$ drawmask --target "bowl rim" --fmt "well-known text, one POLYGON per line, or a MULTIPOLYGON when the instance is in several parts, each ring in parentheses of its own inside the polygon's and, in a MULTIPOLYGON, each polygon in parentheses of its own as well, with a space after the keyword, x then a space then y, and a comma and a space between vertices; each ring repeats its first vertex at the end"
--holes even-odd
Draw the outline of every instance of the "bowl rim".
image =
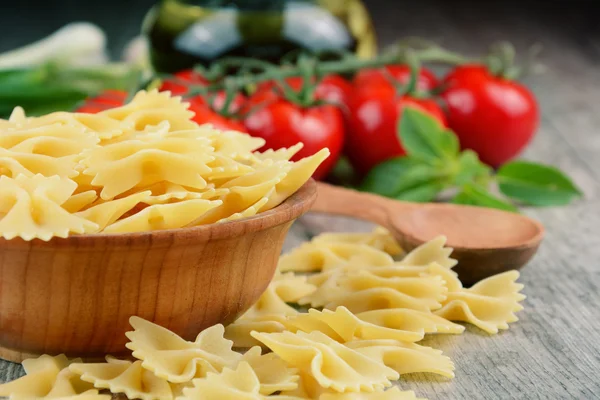
POLYGON ((34 248, 43 248, 54 249, 58 247, 79 247, 88 249, 92 247, 100 247, 104 248, 108 245, 116 247, 145 247, 149 246, 156 247, 171 246, 175 244, 182 245, 193 242, 223 239, 239 236, 251 232, 261 231, 293 220, 309 210, 315 201, 317 194, 317 186, 315 181, 311 178, 299 189, 279 205, 270 210, 246 218, 220 223, 215 223, 191 227, 128 233, 109 233, 75 234, 66 238, 54 237, 47 241, 37 238, 27 241, 19 237, 11 239, 0 238, 0 249, 34 248))

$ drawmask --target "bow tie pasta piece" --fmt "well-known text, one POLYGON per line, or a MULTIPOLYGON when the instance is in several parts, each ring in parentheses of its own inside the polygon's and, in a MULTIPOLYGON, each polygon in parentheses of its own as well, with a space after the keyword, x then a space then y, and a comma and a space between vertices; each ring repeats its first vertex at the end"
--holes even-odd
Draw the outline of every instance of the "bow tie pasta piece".
POLYGON ((171 400, 174 398, 172 389, 169 383, 164 379, 158 377, 151 372, 142 368, 142 361, 136 361, 134 362, 107 357, 107 363, 74 363, 69 366, 70 371, 79 376, 81 380, 92 383, 97 389, 109 389, 112 394, 123 393, 129 398, 133 399, 152 400, 156 399, 167 400, 171 400))
MULTIPOLYGON (((464 330, 464 326, 453 323, 443 318, 429 312, 425 312, 407 309, 383 309, 368 311, 356 314, 356 317, 365 322, 388 329, 401 331, 416 332, 420 334, 436 333, 461 334, 464 330)), ((381 335, 379 339, 385 339, 381 335)))
POLYGON ((223 338, 224 330, 223 325, 215 325, 202 331, 194 342, 188 342, 167 329, 138 317, 130 317, 130 323, 135 330, 125 333, 130 340, 126 347, 133 351, 133 356, 143 361, 142 366, 159 377, 164 378, 173 383, 180 383, 187 382, 196 377, 205 376, 207 372, 219 372, 225 367, 233 367, 238 364, 241 359, 242 355, 231 350, 232 342, 223 338))
POLYGON ((144 91, 138 92, 130 102, 123 106, 106 110, 97 114, 121 121, 126 125, 130 126, 139 131, 145 128, 149 125, 157 125, 165 121, 168 121, 172 131, 181 130, 192 129, 198 126, 190 120, 195 114, 188 110, 190 104, 181 102, 181 97, 171 97, 169 92, 158 92, 156 89, 148 92, 144 91))
MULTIPOLYGON (((439 282, 448 288, 456 286, 456 281, 460 285, 457 275, 451 270, 433 263, 429 266, 417 267, 408 266, 368 267, 361 272, 356 266, 344 266, 331 269, 310 276, 308 282, 316 286, 318 290, 299 300, 299 304, 309 304, 313 307, 322 307, 350 290, 358 290, 360 286, 371 283, 373 287, 380 286, 381 282, 395 283, 401 283, 410 289, 410 280, 390 278, 419 278, 439 275, 443 282, 439 282), (363 280, 360 275, 365 275, 369 278, 363 280)), ((433 307, 439 308, 439 301, 445 299, 445 295, 440 295, 433 307)))
POLYGON ((523 309, 519 302, 526 298, 520 292, 524 286, 515 282, 519 276, 518 271, 510 271, 484 279, 469 289, 462 289, 458 291, 449 293, 443 307, 434 314, 449 320, 467 322, 491 334, 496 334, 501 329, 508 329, 508 324, 519 320, 515 313, 523 309))
POLYGON ((73 127, 80 130, 93 133, 94 136, 101 140, 121 135, 125 129, 131 129, 131 127, 123 126, 122 122, 102 115, 82 113, 55 112, 47 115, 32 118, 27 118, 23 117, 19 125, 28 128, 44 127, 50 125, 58 124, 64 127, 73 127))
MULTIPOLYGON (((142 130, 149 126, 154 126, 168 120, 171 129, 175 131, 178 130, 192 129, 197 126, 191 119, 195 113, 181 108, 174 109, 176 108, 159 108, 155 109, 142 109, 133 112, 123 119, 123 125, 132 125, 134 130, 142 130)), ((181 103, 182 105, 188 103, 181 103)))
POLYGON ((337 342, 319 331, 310 333, 298 332, 294 334, 289 332, 267 334, 263 333, 253 332, 252 336, 263 343, 288 364, 311 376, 324 388, 330 388, 339 392, 375 391, 391 385, 390 379, 398 379, 399 376, 397 372, 366 356, 337 342))
MULTIPOLYGON (((84 398, 85 396, 78 397, 77 395, 85 394, 88 395, 97 395, 98 391, 92 390, 93 386, 80 380, 78 376, 70 372, 67 368, 71 361, 67 359, 64 355, 53 357, 47 355, 43 355, 38 358, 24 360, 23 365, 26 375, 14 381, 0 385, 0 396, 6 396, 14 400, 54 398, 84 398)), ((104 400, 108 397, 102 397, 104 400)))
POLYGON ((268 197, 263 197, 257 202, 255 204, 240 212, 235 213, 229 216, 216 222, 218 223, 232 221, 250 217, 256 215, 261 207, 268 202, 268 197))
POLYGON ((385 323, 384 319, 372 319, 375 323, 364 320, 353 314, 346 308, 342 306, 333 311, 329 310, 319 311, 311 308, 308 313, 300 314, 289 318, 289 324, 300 330, 305 332, 320 331, 337 341, 342 343, 351 341, 355 339, 389 339, 400 340, 408 342, 415 342, 424 338, 424 328, 413 327, 413 330, 403 329, 398 329, 385 323), (319 328, 327 328, 322 330, 319 328))
POLYGON ((289 271, 302 272, 310 272, 325 271, 343 266, 349 268, 376 267, 393 265, 394 261, 390 255, 382 251, 373 248, 367 245, 342 243, 332 242, 326 243, 314 241, 303 244, 297 248, 281 256, 278 265, 278 269, 283 272, 289 271))
POLYGON ((254 346, 261 346, 263 345, 251 336, 251 332, 255 331, 263 333, 273 333, 282 332, 290 329, 286 315, 282 314, 262 314, 251 317, 241 318, 226 327, 224 335, 225 339, 231 340, 235 348, 250 348, 254 346))
POLYGON ((358 340, 346 343, 346 346, 372 359, 382 363, 398 372, 401 375, 412 373, 431 373, 443 376, 449 378, 454 378, 454 365, 450 358, 442 354, 442 351, 413 343, 409 343, 395 340, 377 339, 373 340, 358 340))
POLYGON ((316 243, 336 243, 359 244, 366 245, 385 252, 392 256, 401 255, 403 251, 396 239, 391 235, 389 231, 381 227, 376 227, 372 232, 366 233, 327 233, 321 234, 313 238, 312 241, 316 243))
POLYGON ((211 168, 211 172, 204 176, 207 180, 220 186, 229 180, 254 172, 253 168, 228 157, 215 153, 213 154, 214 160, 207 163, 207 166, 211 168))
POLYGON ((150 231, 180 228, 187 225, 192 220, 221 205, 223 201, 219 200, 212 201, 201 199, 192 199, 174 203, 152 205, 132 215, 122 219, 106 227, 102 232, 109 233, 149 232, 150 231))
POLYGON ((261 355, 261 348, 256 346, 247 351, 243 357, 243 361, 248 363, 252 368, 258 379, 260 384, 259 392, 264 395, 270 395, 276 392, 283 391, 288 391, 295 390, 298 386, 299 377, 296 369, 288 367, 284 360, 283 360, 273 353, 261 355))
POLYGON ((318 400, 425 400, 427 399, 417 398, 413 391, 402 391, 397 387, 393 387, 384 392, 362 393, 322 393, 318 400))
POLYGON ((292 307, 287 304, 296 302, 315 290, 314 286, 308 283, 305 276, 296 276, 292 273, 284 274, 277 273, 266 290, 259 299, 240 319, 252 319, 262 315, 271 315, 275 314, 286 315, 294 315, 298 312, 292 307))
POLYGON ((5 129, 14 129, 21 128, 27 121, 26 113, 22 107, 18 106, 13 109, 10 115, 8 120, 4 120, 0 119, 0 128, 5 129))
POLYGON ((269 210, 277 206, 297 191, 310 179, 312 175, 319 166, 330 154, 328 148, 323 148, 318 152, 297 162, 291 164, 291 168, 285 176, 275 187, 274 193, 269 196, 269 202, 262 207, 261 212, 269 210))
POLYGON ((221 197, 223 204, 200 217, 190 222, 189 226, 193 226, 217 222, 217 221, 228 218, 234 214, 242 212, 255 204, 263 198, 271 195, 276 184, 280 182, 289 170, 290 166, 286 164, 277 164, 254 171, 253 173, 244 175, 229 181, 220 187, 230 190, 225 195, 221 197))
POLYGON ((430 311, 441 307, 442 303, 446 298, 447 289, 444 280, 439 276, 433 276, 390 278, 382 278, 370 272, 376 269, 358 270, 335 274, 313 294, 301 299, 301 305, 308 301, 314 306, 321 305, 327 301, 324 308, 333 309, 343 305, 353 312, 359 312, 389 308, 407 308, 420 311, 430 311))
POLYGON ((265 400, 269 399, 278 400, 302 400, 301 398, 281 395, 269 396, 265 396, 260 393, 261 386, 259 379, 251 366, 246 362, 241 362, 235 370, 225 368, 221 374, 209 373, 205 378, 192 380, 194 387, 183 389, 184 395, 177 400, 212 400, 216 399, 231 400, 265 400))
POLYGON ((225 188, 215 188, 212 183, 203 189, 195 189, 164 181, 142 188, 137 188, 131 189, 118 196, 118 200, 143 192, 149 192, 149 195, 143 200, 145 204, 151 205, 158 204, 166 204, 184 200, 199 199, 213 200, 230 192, 225 188))
POLYGON ((63 157, 71 155, 76 155, 87 149, 94 147, 97 141, 96 136, 90 136, 85 140, 71 140, 53 137, 37 137, 28 139, 9 149, 15 152, 46 155, 52 157, 63 157))
POLYGON ((141 203, 148 199, 151 193, 149 190, 144 192, 136 193, 120 199, 103 202, 101 201, 87 209, 76 214, 77 215, 98 225, 97 231, 102 231, 108 226, 112 224, 128 212, 133 209, 141 203))
POLYGON ((97 186, 102 186, 101 198, 106 200, 111 199, 135 187, 143 187, 164 181, 200 189, 205 188, 207 184, 202 175, 210 172, 210 168, 206 164, 213 159, 210 153, 210 148, 200 141, 180 139, 170 139, 166 140, 147 141, 132 140, 96 148, 88 152, 82 162, 86 167, 83 173, 94 177, 91 183, 97 186))
POLYGON ((358 291, 375 288, 391 288, 395 290, 400 294, 407 296, 407 300, 412 299, 418 302, 422 305, 408 308, 425 311, 440 308, 441 302, 446 299, 447 289, 445 285, 445 281, 439 276, 403 277, 382 278, 372 273, 371 270, 359 270, 352 271, 345 276, 339 279, 339 283, 342 290, 349 291, 358 291))
POLYGON ((428 305, 424 302, 401 293, 392 288, 381 287, 356 291, 348 291, 338 296, 329 303, 325 305, 325 308, 332 310, 340 306, 344 306, 354 313, 358 313, 375 310, 397 308, 407 308, 420 311, 431 311, 428 305))
POLYGON ((66 237, 71 233, 87 233, 97 231, 98 225, 78 216, 71 214, 60 206, 67 200, 76 188, 76 184, 71 180, 55 176, 50 178, 39 175, 28 177, 21 175, 14 179, 0 175, 0 235, 6 239, 20 237, 27 241, 37 238, 47 241, 54 236, 66 237))
POLYGON ((69 156, 57 158, 49 156, 37 154, 15 152, 11 150, 7 150, 0 148, 0 176, 16 177, 21 174, 30 177, 39 174, 49 177, 54 176, 73 178, 79 174, 76 169, 77 164, 75 156, 69 156))
POLYGON ((216 153, 227 158, 241 161, 249 159, 253 157, 253 152, 266 144, 264 139, 251 136, 240 132, 232 131, 221 131, 213 128, 209 125, 201 125, 200 129, 203 135, 209 139, 211 145, 216 153))
POLYGON ((72 214, 82 210, 93 203, 98 197, 97 192, 93 190, 90 190, 72 195, 60 206, 67 211, 72 214))
POLYGON ((81 128, 75 126, 63 125, 59 123, 47 123, 32 127, 27 127, 22 129, 4 130, 0 131, 0 148, 9 149, 17 151, 48 155, 55 157, 60 157, 64 155, 70 155, 79 153, 83 149, 95 146, 99 141, 98 137, 93 133, 81 128), (75 152, 62 154, 70 148, 75 152), (14 147, 22 149, 18 150, 14 147))
POLYGON ((288 148, 281 148, 276 150, 268 149, 262 152, 254 152, 253 154, 256 160, 260 163, 272 163, 278 161, 290 161, 293 156, 300 151, 303 147, 303 143, 300 142, 295 145, 288 148))
POLYGON ((453 248, 445 247, 446 241, 446 236, 439 236, 410 251, 398 264, 403 265, 412 266, 427 265, 434 262, 444 267, 449 268, 454 267, 458 262, 454 259, 450 258, 453 248))

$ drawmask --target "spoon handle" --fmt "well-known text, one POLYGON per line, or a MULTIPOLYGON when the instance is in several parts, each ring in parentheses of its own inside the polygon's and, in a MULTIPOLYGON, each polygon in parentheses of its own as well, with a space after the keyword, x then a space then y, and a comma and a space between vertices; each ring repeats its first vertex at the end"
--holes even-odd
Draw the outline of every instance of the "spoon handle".
POLYGON ((396 214, 414 209, 416 204, 389 199, 377 195, 360 192, 353 190, 330 185, 322 182, 317 182, 318 192, 317 199, 310 211, 329 213, 346 216, 369 221, 390 229, 392 228, 391 213, 396 214))

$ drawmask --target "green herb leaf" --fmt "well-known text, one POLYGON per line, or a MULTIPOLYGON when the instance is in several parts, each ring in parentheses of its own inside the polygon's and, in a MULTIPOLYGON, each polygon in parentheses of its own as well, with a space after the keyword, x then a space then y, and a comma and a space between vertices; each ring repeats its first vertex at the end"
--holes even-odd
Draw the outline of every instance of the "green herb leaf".
POLYGON ((417 186, 413 188, 407 189, 399 193, 395 198, 399 200, 414 202, 430 202, 436 199, 437 195, 445 188, 445 185, 441 182, 436 181, 417 186))
POLYGON ((491 179, 492 168, 488 166, 480 161, 477 154, 471 150, 465 150, 460 155, 458 165, 459 170, 454 179, 455 183, 460 186, 470 182, 474 182, 486 187, 491 179))
POLYGON ((527 204, 538 206, 545 206, 564 205, 569 203, 575 198, 581 197, 582 193, 568 177, 555 167, 524 161, 516 161, 504 165, 497 173, 498 186, 504 195, 527 204))
POLYGON ((471 183, 466 183, 462 188, 460 192, 453 198, 452 202, 456 204, 462 204, 478 206, 501 209, 502 210, 517 212, 517 208, 512 204, 496 196, 488 191, 485 187, 471 183))
MULTIPOLYGON (((440 171, 433 166, 412 158, 406 157, 399 157, 384 162, 378 165, 371 170, 364 180, 361 186, 361 190, 367 191, 393 198, 401 198, 404 192, 415 190, 417 188, 435 183, 439 185, 444 176, 440 171)), ((417 198, 426 198, 429 202, 441 188, 432 196, 417 195, 417 198)))
POLYGON ((458 156, 459 150, 459 144, 456 135, 451 131, 443 128, 437 120, 429 115, 414 108, 407 107, 402 110, 402 117, 398 124, 398 129, 400 140, 408 155, 429 162, 433 162, 437 160, 443 160, 454 159, 458 156))

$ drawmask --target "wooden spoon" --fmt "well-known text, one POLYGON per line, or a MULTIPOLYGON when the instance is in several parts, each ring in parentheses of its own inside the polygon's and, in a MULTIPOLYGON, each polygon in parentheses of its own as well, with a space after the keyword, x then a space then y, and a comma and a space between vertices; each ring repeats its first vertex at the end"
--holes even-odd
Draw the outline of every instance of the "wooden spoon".
POLYGON ((544 228, 540 223, 524 215, 488 208, 442 203, 411 203, 385 198, 377 195, 359 192, 318 182, 318 198, 310 211, 323 212, 347 216, 369 221, 387 228, 395 237, 404 249, 408 251, 441 234, 447 236, 447 245, 455 249, 451 256, 460 262, 454 269, 465 285, 471 285, 484 278, 512 269, 519 269, 529 261, 537 250, 543 238, 544 228))

